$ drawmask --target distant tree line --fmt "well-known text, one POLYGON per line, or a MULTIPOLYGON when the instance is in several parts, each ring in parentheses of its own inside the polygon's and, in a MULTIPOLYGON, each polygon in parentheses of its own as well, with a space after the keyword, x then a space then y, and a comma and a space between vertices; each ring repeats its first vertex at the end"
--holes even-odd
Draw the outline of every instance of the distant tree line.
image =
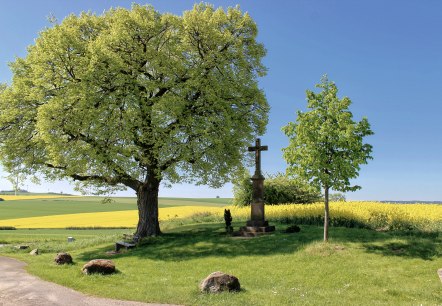
MULTIPOLYGON (((0 194, 6 195, 7 194, 15 194, 16 191, 14 190, 0 190, 0 194)), ((17 193, 29 193, 29 191, 23 189, 19 189, 18 188, 17 193)))

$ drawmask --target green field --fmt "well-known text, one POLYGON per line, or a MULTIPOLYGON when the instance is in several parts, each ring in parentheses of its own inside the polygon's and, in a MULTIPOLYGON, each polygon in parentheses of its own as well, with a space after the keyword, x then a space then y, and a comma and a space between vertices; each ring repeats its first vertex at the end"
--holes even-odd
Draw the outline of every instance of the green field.
MULTIPOLYGON (((194 216, 185 220, 174 220, 162 222, 163 235, 146 239, 135 249, 114 255, 105 253, 114 249, 115 242, 122 239, 123 234, 133 233, 133 229, 68 230, 64 229, 0 230, 0 255, 14 257, 29 263, 28 271, 42 278, 89 294, 112 298, 152 302, 188 305, 425 305, 442 305, 441 284, 436 272, 442 265, 442 233, 438 231, 424 232, 415 230, 382 232, 366 229, 335 227, 330 228, 330 242, 325 244, 321 241, 323 228, 313 225, 301 225, 301 232, 293 234, 283 233, 289 224, 271 221, 278 228, 274 234, 251 239, 226 236, 223 223, 214 221, 207 224, 204 216, 194 216), (233 294, 201 294, 198 289, 199 282, 213 271, 221 271, 238 276, 243 291, 233 294), (109 276, 84 276, 80 270, 84 263, 95 258, 111 258, 116 264, 119 273, 109 276), (68 252, 74 257, 74 265, 57 267, 52 260, 57 252, 68 252), (38 256, 29 256, 29 250, 36 248, 42 253, 38 256), (29 246, 28 250, 17 250, 14 246, 25 244, 29 246), (71 243, 66 242, 69 235, 77 239, 71 243)), ((136 209, 135 198, 115 198, 115 203, 103 204, 95 197, 29 200, 0 202, 0 216, 5 219, 9 217, 108 211, 130 209, 136 209)), ((190 205, 221 206, 229 204, 229 199, 189 199, 162 198, 159 205, 163 207, 173 207, 190 205)), ((235 230, 244 225, 244 220, 233 223, 235 230)))
MULTIPOLYGON (((66 198, 23 200, 6 201, 0 202, 0 220, 31 217, 67 214, 94 212, 121 211, 126 210, 137 210, 136 197, 113 197, 114 202, 106 204, 101 203, 103 198, 97 197, 68 197, 66 198)), ((227 198, 193 198, 159 198, 159 207, 194 206, 202 206, 221 207, 230 204, 231 199, 227 198)))
MULTIPOLYGON (((441 284, 436 272, 442 265, 442 238, 440 234, 381 233, 364 229, 332 228, 330 232, 332 238, 329 244, 322 244, 322 227, 303 225, 300 233, 286 234, 281 231, 288 225, 277 224, 277 233, 253 239, 244 239, 225 236, 222 223, 181 226, 172 225, 161 237, 147 239, 139 248, 116 255, 107 255, 106 251, 112 250, 117 239, 129 230, 30 230, 0 231, 0 243, 18 244, 29 243, 31 248, 39 248, 43 254, 38 256, 28 256, 29 250, 20 251, 8 246, 0 247, 0 254, 18 258, 29 263, 28 270, 41 278, 67 286, 86 293, 113 298, 188 305, 438 305, 442 304, 441 284), (243 289, 239 294, 203 294, 198 291, 198 283, 210 273, 218 270, 238 276, 243 289), (80 271, 83 264, 93 258, 111 258, 116 264, 119 273, 111 276, 83 276, 80 271), (52 262, 56 252, 67 251, 74 257, 74 265, 59 267, 52 262), (76 242, 67 243, 66 236, 75 236, 76 242)), ((235 223, 236 228, 243 224, 235 223)))

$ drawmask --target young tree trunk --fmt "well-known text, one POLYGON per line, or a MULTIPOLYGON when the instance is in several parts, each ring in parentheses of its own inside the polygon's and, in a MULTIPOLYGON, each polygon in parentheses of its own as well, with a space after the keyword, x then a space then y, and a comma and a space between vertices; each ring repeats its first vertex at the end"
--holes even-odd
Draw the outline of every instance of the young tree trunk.
POLYGON ((324 224, 324 241, 326 242, 328 241, 328 237, 329 219, 329 188, 327 187, 324 188, 325 192, 325 205, 324 224))
POLYGON ((17 196, 18 187, 19 181, 18 183, 19 178, 18 175, 17 175, 14 188, 15 192, 15 196, 17 196))
POLYGON ((161 234, 158 217, 158 196, 160 181, 153 176, 149 177, 148 181, 140 186, 137 191, 137 202, 139 217, 139 219, 135 236, 139 237, 139 238, 151 236, 156 236, 161 234))

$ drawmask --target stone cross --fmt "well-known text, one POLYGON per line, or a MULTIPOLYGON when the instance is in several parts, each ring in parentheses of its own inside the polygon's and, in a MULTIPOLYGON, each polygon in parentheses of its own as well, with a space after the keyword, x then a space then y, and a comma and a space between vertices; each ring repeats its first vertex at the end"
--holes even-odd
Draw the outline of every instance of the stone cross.
POLYGON ((255 152, 255 174, 251 177, 252 183, 252 193, 251 214, 251 218, 247 221, 246 226, 241 229, 242 235, 247 236, 254 235, 260 233, 270 232, 275 230, 275 226, 269 226, 267 221, 265 220, 264 203, 264 178, 261 172, 261 151, 265 151, 268 150, 268 146, 261 146, 259 137, 256 142, 254 147, 249 147, 248 150, 250 152, 255 152))
POLYGON ((261 146, 260 139, 261 138, 257 138, 254 147, 248 147, 248 151, 250 152, 255 151, 255 171, 254 178, 260 178, 262 177, 261 168, 261 151, 266 151, 268 150, 268 146, 261 146))
POLYGON ((261 172, 261 151, 267 151, 269 146, 261 146, 260 140, 261 139, 257 138, 254 147, 248 147, 248 152, 255 152, 255 174, 251 177, 252 183, 252 191, 251 214, 251 218, 247 221, 246 226, 240 227, 240 235, 248 237, 268 233, 275 231, 275 226, 270 226, 265 218, 264 191, 264 181, 265 179, 261 172))

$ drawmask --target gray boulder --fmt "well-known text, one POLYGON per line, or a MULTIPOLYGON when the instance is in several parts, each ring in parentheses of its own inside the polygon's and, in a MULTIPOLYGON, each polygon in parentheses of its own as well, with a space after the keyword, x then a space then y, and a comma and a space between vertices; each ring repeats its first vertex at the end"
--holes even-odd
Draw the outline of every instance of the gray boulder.
POLYGON ((240 284, 238 278, 234 276, 217 271, 212 273, 203 280, 200 284, 200 289, 202 292, 215 293, 226 291, 240 291, 240 284))
POLYGON ((72 264, 73 262, 71 255, 67 253, 58 253, 55 258, 54 260, 56 264, 60 265, 67 264, 72 264))
POLYGON ((101 259, 96 259, 90 261, 83 266, 82 271, 84 274, 88 275, 93 273, 106 274, 110 274, 115 273, 115 265, 111 260, 101 259))

